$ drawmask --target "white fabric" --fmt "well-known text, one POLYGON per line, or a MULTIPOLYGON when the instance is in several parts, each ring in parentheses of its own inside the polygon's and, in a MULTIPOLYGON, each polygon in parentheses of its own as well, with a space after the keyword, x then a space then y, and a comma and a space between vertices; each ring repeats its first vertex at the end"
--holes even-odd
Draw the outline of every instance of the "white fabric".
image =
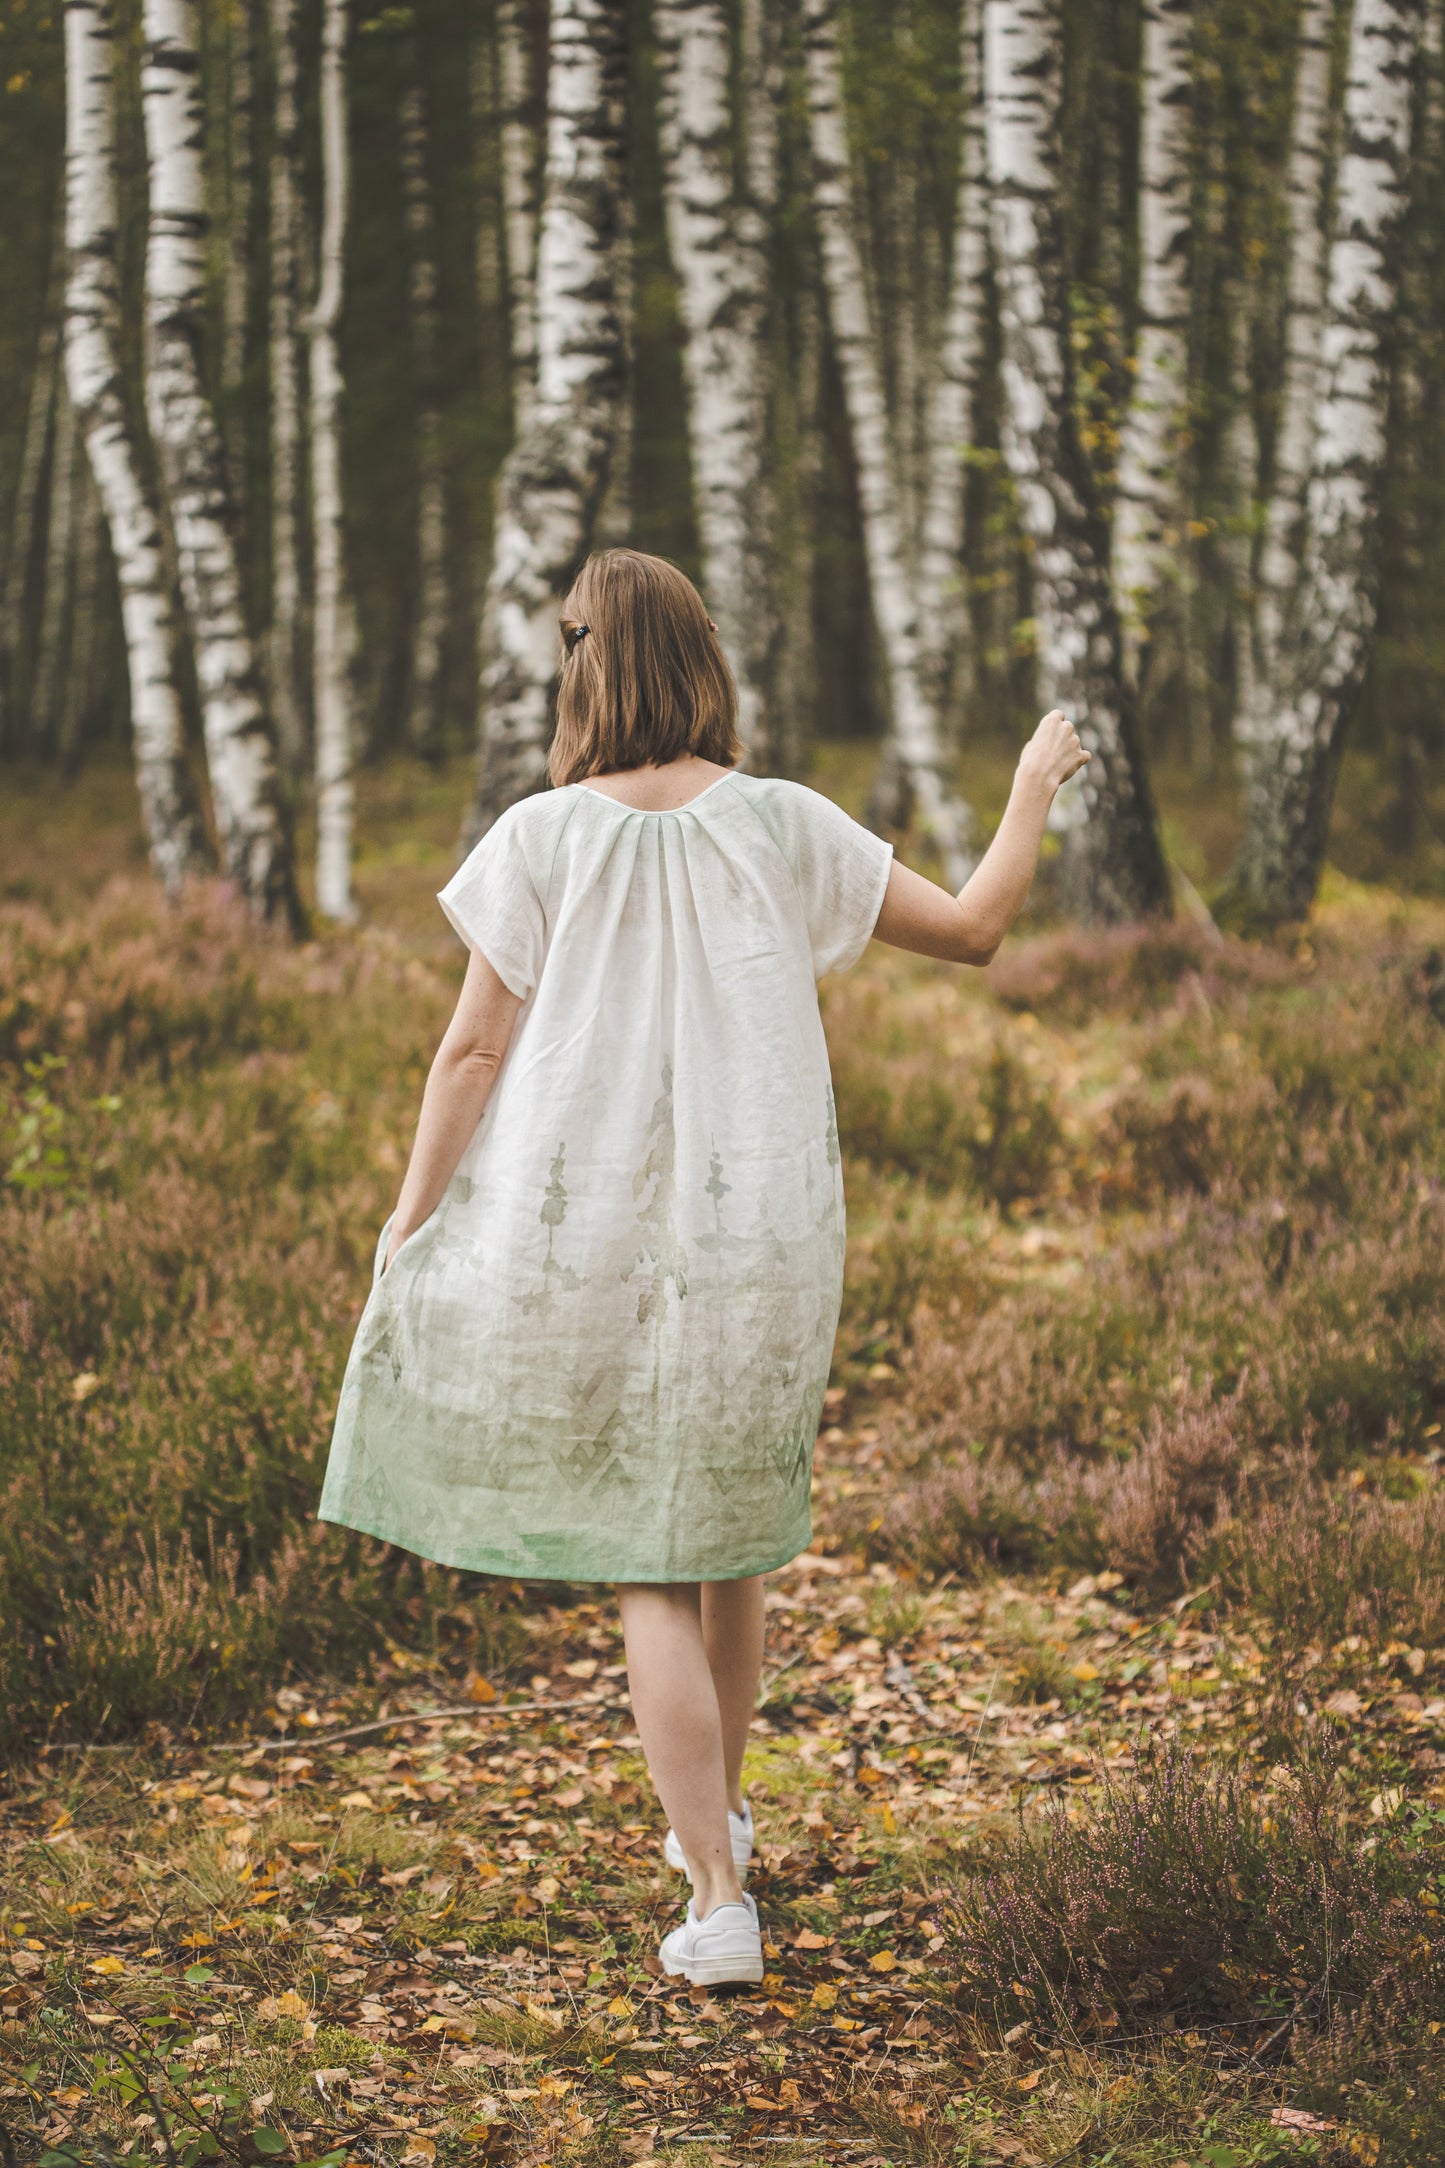
POLYGON ((788 782, 729 773, 676 812, 642 813, 578 784, 516 803, 473 851, 438 899, 452 924, 525 1002, 486 1111, 443 1202, 379 1276, 390 1222, 377 1243, 377 1272, 344 1383, 321 1513, 450 1564, 527 1576, 596 1580, 730 1578, 780 1564, 808 1544, 811 1459, 841 1297, 845 1221, 831 1083, 814 979, 855 962, 870 938, 888 880, 892 850, 818 793, 788 782))

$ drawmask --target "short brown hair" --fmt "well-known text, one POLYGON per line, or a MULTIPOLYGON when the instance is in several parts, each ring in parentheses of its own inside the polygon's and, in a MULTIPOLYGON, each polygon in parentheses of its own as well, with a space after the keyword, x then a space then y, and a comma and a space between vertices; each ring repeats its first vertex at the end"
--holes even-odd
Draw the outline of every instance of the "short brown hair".
POLYGON ((552 784, 561 786, 597 774, 694 755, 733 767, 744 751, 736 733, 737 699, 733 677, 700 595, 685 574, 670 561, 624 547, 596 551, 585 560, 560 611, 560 629, 564 649, 548 772, 552 784))

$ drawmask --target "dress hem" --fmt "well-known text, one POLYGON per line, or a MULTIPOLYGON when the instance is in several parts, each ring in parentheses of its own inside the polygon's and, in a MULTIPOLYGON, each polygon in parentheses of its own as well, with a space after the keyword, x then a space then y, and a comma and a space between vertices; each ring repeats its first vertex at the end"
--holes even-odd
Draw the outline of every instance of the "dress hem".
POLYGON ((368 1535, 452 1571, 475 1572, 506 1580, 607 1585, 664 1585, 681 1582, 731 1581, 775 1571, 803 1553, 812 1539, 811 1523, 802 1541, 788 1546, 765 1561, 721 1572, 621 1572, 609 1574, 527 1568, 496 1562, 496 1554, 442 1557, 401 1540, 380 1528, 321 1511, 316 1514, 317 1521, 368 1535))

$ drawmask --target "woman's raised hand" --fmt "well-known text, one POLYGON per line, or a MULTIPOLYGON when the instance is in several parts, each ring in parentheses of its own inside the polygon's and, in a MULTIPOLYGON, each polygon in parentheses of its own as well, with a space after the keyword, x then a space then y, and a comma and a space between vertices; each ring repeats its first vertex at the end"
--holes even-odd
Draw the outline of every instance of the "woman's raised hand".
POLYGON ((1020 772, 1045 784, 1051 797, 1063 783, 1079 771, 1091 758, 1090 753, 1082 747, 1075 726, 1056 708, 1045 715, 1022 753, 1019 764, 1020 772))

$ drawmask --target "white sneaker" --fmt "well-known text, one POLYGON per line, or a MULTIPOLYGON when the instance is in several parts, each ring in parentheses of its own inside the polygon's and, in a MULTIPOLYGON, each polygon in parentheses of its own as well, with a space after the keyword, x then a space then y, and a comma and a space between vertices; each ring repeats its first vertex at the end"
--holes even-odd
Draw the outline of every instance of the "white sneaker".
POLYGON ((690 1984, 710 1987, 730 1983, 760 1983, 764 1975, 764 1960, 755 1899, 745 1894, 742 1900, 716 1906, 699 1922, 691 1899, 683 1923, 661 1942, 659 1956, 665 1974, 684 1976, 690 1984))
MULTIPOLYGON (((733 1865, 743 1879, 751 1864, 754 1846, 754 1830, 750 1802, 745 1800, 741 1816, 729 1811, 728 1819, 733 1865)), ((665 1836, 664 1853, 667 1863, 679 1872, 688 1872, 685 1856, 674 1831, 670 1827, 665 1836)))

